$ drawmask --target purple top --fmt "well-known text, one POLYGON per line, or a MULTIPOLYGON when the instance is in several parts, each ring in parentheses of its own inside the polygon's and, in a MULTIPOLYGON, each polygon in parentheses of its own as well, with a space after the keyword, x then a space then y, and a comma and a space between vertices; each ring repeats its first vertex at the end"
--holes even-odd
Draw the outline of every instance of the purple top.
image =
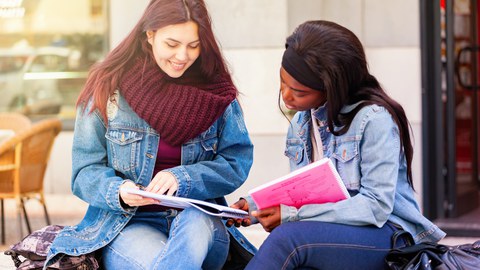
POLYGON ((162 170, 170 168, 177 166, 181 164, 181 146, 172 146, 168 144, 164 141, 160 140, 158 149, 158 153, 156 161, 154 170, 153 177, 159 172, 162 170))
MULTIPOLYGON (((164 141, 160 140, 157 158, 155 164, 154 170, 153 177, 159 172, 166 169, 177 166, 181 164, 181 146, 175 147, 168 144, 164 141)), ((145 206, 140 206, 137 211, 143 212, 164 211, 170 208, 158 205, 147 205, 145 206)))

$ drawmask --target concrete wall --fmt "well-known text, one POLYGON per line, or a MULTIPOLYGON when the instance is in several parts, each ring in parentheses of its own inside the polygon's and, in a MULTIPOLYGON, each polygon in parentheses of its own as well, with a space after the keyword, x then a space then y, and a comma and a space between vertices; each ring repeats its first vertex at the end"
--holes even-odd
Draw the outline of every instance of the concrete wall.
MULTIPOLYGON (((419 26, 419 4, 417 0, 390 1, 386 0, 206 0, 214 25, 214 29, 231 69, 235 81, 241 93, 240 101, 243 107, 248 128, 255 146, 254 164, 249 178, 244 186, 229 197, 232 201, 252 187, 288 172, 288 161, 283 157, 284 139, 288 123, 279 112, 277 105, 279 82, 278 74, 285 39, 299 23, 312 19, 322 19, 334 21, 352 30, 364 44, 371 71, 385 87, 389 94, 403 105, 411 122, 415 138, 414 177, 418 194, 421 194, 421 97, 419 26)), ((70 161, 72 132, 63 132, 57 140, 52 156, 52 162, 47 173, 46 186, 47 192, 69 192, 71 166, 70 161)), ((111 2, 111 43, 114 47, 134 25, 146 6, 149 0, 124 0, 111 2)))

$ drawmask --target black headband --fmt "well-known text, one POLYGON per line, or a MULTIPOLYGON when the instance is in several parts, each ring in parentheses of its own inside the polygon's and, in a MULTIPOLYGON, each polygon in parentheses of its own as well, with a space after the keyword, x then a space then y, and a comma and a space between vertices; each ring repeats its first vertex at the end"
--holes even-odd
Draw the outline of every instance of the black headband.
POLYGON ((297 54, 293 48, 286 43, 286 49, 283 55, 282 62, 282 67, 296 80, 302 84, 312 89, 321 91, 324 90, 324 85, 322 81, 312 71, 301 56, 297 54))

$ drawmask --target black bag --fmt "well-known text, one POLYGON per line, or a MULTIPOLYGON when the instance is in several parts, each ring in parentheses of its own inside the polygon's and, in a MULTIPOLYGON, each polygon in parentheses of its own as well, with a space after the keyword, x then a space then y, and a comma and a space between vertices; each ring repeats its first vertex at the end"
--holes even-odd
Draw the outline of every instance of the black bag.
MULTIPOLYGON (((50 247, 57 234, 58 234, 64 226, 54 225, 49 225, 28 235, 21 241, 13 246, 3 254, 11 256, 17 270, 31 270, 42 269, 44 265, 50 247), (23 257, 23 262, 21 259, 23 257)), ((94 270, 99 269, 98 262, 93 253, 77 256, 73 256, 63 255, 54 263, 46 269, 71 270, 77 269, 90 270, 94 270)))
POLYGON ((236 239, 230 234, 230 245, 227 260, 222 268, 222 270, 243 270, 251 259, 253 258, 253 254, 249 253, 246 249, 244 249, 240 243, 238 243, 236 239))
MULTIPOLYGON (((460 269, 467 270, 480 270, 480 240, 472 244, 466 244, 455 246, 451 246, 434 243, 422 243, 411 245, 405 247, 392 249, 387 255, 385 259, 387 264, 391 269, 398 270, 456 270, 460 269)), ((395 246, 396 239, 393 239, 393 245, 395 246)), ((410 236, 413 244, 413 238, 410 236)))

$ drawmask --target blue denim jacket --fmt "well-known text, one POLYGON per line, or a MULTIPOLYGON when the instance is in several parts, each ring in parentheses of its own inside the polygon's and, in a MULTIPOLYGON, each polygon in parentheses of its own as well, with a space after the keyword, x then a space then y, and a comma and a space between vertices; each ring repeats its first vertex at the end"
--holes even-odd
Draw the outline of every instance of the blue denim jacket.
MULTIPOLYGON (((327 124, 327 110, 325 105, 317 110, 314 115, 320 122, 320 135, 323 145, 324 156, 332 160, 352 197, 346 200, 335 203, 305 205, 299 209, 282 205, 282 222, 302 220, 309 220, 339 223, 353 225, 374 225, 380 228, 388 221, 398 224, 413 235, 416 242, 429 241, 438 241, 444 237, 445 233, 421 214, 419 207, 414 197, 414 192, 407 182, 406 159, 401 147, 398 127, 386 109, 376 105, 366 106, 358 112, 346 133, 340 136, 335 136, 329 132, 327 124)), ((311 111, 297 112, 291 123, 287 136, 285 155, 289 158, 291 171, 311 163, 312 146, 310 133, 311 125, 311 111)), ((352 110, 356 104, 343 108, 344 113, 352 110)))
MULTIPOLYGON (((123 208, 119 198, 119 187, 128 179, 145 186, 151 181, 160 139, 159 134, 133 112, 123 97, 115 92, 116 103, 109 102, 107 109, 109 124, 105 123, 97 110, 89 114, 87 110, 78 112, 75 127, 73 146, 73 160, 72 189, 74 194, 89 204, 86 215, 78 225, 66 227, 56 238, 49 251, 47 265, 53 264, 55 255, 62 253, 72 255, 86 254, 101 248, 114 239, 135 213, 136 208, 123 208)), ((183 144, 181 150, 181 166, 168 169, 177 179, 179 184, 176 196, 191 198, 226 204, 224 196, 236 190, 247 178, 253 159, 253 146, 250 140, 239 104, 235 99, 227 108, 221 117, 207 130, 195 138, 183 144)), ((256 250, 235 227, 227 228, 233 237, 249 252, 253 254, 256 250)))

